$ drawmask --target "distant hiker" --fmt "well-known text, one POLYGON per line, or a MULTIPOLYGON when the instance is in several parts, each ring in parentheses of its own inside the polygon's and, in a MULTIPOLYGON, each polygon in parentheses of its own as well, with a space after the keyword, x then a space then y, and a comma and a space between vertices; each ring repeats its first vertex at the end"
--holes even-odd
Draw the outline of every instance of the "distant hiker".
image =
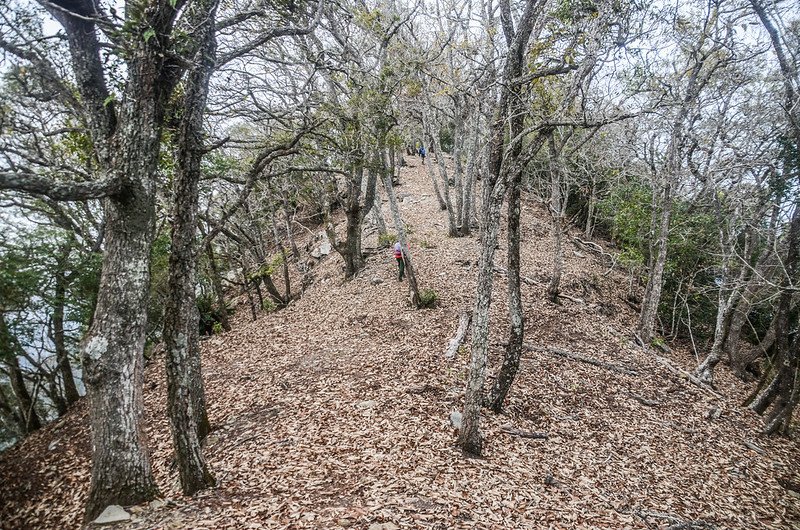
POLYGON ((424 147, 425 146, 420 146, 419 150, 419 154, 422 160, 422 165, 424 165, 425 161, 426 151, 424 147))
POLYGON ((402 247, 399 241, 394 244, 394 255, 397 261, 399 269, 399 274, 398 281, 402 281, 404 277, 404 273, 405 267, 404 259, 402 247))

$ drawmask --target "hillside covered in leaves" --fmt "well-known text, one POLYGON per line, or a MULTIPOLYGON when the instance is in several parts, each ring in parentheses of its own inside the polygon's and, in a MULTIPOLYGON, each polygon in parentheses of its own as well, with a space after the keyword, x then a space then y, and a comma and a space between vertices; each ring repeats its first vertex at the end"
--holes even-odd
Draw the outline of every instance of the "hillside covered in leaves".
MULTIPOLYGON (((760 417, 740 405, 753 385, 743 385, 726 367, 719 372, 716 390, 695 385, 675 369, 690 371, 696 361, 689 345, 665 352, 638 347, 631 332, 637 313, 626 303, 626 275, 611 263, 617 249, 598 238, 602 254, 585 245, 576 231, 570 233, 563 284, 570 299, 557 306, 544 297, 552 251, 545 208, 537 201, 523 196, 522 268, 525 315, 528 327, 520 372, 501 415, 484 411, 486 452, 482 458, 463 458, 450 414, 461 409, 468 354, 464 345, 451 360, 444 353, 474 292, 477 239, 445 237, 446 213, 439 209, 420 159, 410 158, 397 187, 403 215, 411 228, 410 245, 419 278, 438 295, 436 308, 412 310, 390 250, 375 251, 358 277, 343 283, 339 255, 321 256, 305 293, 286 308, 251 321, 244 301, 240 299, 232 329, 202 341, 202 358, 212 430, 202 448, 218 484, 192 497, 182 496, 169 435, 162 356, 151 358, 145 373, 145 429, 161 499, 127 508, 132 518, 118 528, 533 528, 715 528, 719 529, 796 528, 800 521, 798 442, 762 436, 760 417)), ((85 404, 81 400, 69 413, 0 456, 0 525, 4 528, 80 528, 89 482, 91 453, 85 404)), ((489 372, 494 373, 501 359, 505 329, 492 327, 489 372)), ((501 297, 494 309, 497 323, 505 311, 501 297)), ((497 272, 498 288, 506 286, 503 273, 497 272)), ((365 246, 378 244, 373 230, 365 246)))

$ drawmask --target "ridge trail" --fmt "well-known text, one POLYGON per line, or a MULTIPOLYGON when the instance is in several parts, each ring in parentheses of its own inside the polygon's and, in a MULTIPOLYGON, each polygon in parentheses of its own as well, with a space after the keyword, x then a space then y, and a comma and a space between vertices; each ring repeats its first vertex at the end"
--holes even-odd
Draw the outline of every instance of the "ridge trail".
MULTIPOLYGON (((526 352, 503 415, 484 412, 485 459, 465 459, 454 446, 455 436, 447 418, 452 410, 460 410, 469 343, 450 361, 442 355, 464 309, 471 309, 476 271, 477 238, 447 238, 446 213, 439 210, 428 176, 418 157, 408 157, 397 190, 404 219, 411 227, 411 247, 420 287, 436 290, 441 303, 436 309, 413 311, 407 304, 407 284, 397 282, 394 258, 388 249, 373 255, 355 279, 344 283, 340 258, 334 251, 313 269, 315 282, 287 308, 249 322, 242 307, 234 330, 203 341, 203 365, 212 431, 204 450, 218 487, 183 498, 172 461, 162 357, 149 364, 145 378, 145 419, 156 480, 167 501, 130 509, 134 519, 119 528, 355 528, 360 529, 433 528, 665 528, 676 521, 703 521, 717 528, 798 528, 800 505, 776 480, 800 476, 797 442, 757 437, 760 419, 738 406, 748 389, 723 368, 716 379, 722 401, 677 378, 627 339, 637 315, 619 299, 627 280, 622 271, 603 276, 608 267, 600 258, 566 244, 562 290, 586 302, 552 305, 544 295, 552 257, 546 209, 524 196, 522 216, 522 273, 539 283, 522 285, 526 322, 526 345, 557 348, 636 369, 636 374, 616 372, 531 348, 526 352), (508 425, 519 431, 549 433, 546 441, 508 435, 508 425), (746 447, 749 440, 766 450, 763 456, 746 447), (722 410, 720 419, 707 420, 711 408, 722 410)), ((0 528, 79 528, 90 470, 85 404, 80 404, 62 419, 0 456, 0 528)), ((505 341, 505 277, 496 274, 491 326, 491 344, 505 341)), ((694 357, 676 349, 674 363, 691 369, 694 357)), ((503 348, 492 347, 489 375, 498 367, 503 348)), ((382 209, 390 232, 394 232, 386 201, 382 209)), ((504 239, 495 264, 505 267, 504 239)), ((365 247, 376 246, 374 232, 365 237, 365 247)))

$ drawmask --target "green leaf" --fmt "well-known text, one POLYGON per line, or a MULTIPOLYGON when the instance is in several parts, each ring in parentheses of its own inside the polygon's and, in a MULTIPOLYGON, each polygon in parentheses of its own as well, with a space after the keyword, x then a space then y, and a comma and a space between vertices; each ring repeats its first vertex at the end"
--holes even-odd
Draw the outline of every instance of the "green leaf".
POLYGON ((149 39, 155 36, 155 30, 151 28, 149 28, 143 35, 144 41, 146 44, 149 40, 149 39))
POLYGON ((103 103, 104 107, 106 107, 110 104, 116 100, 116 98, 114 94, 111 94, 105 98, 103 103))

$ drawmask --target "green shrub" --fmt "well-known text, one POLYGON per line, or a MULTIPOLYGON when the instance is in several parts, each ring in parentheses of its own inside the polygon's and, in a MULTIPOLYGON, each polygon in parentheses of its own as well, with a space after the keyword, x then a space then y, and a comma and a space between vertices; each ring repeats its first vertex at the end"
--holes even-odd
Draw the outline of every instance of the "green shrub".
MULTIPOLYGON (((222 328, 220 312, 216 307, 215 298, 210 294, 203 294, 196 297, 196 302, 199 315, 199 333, 202 335, 209 335, 221 332, 222 328)), ((229 314, 235 310, 226 302, 226 309, 229 314)))
POLYGON ((396 234, 387 233, 385 234, 381 234, 378 239, 378 243, 379 247, 388 247, 392 246, 396 243, 398 239, 396 234))
POLYGON ((433 289, 421 289, 419 297, 420 298, 419 305, 420 308, 432 308, 436 306, 439 299, 438 294, 433 289))

